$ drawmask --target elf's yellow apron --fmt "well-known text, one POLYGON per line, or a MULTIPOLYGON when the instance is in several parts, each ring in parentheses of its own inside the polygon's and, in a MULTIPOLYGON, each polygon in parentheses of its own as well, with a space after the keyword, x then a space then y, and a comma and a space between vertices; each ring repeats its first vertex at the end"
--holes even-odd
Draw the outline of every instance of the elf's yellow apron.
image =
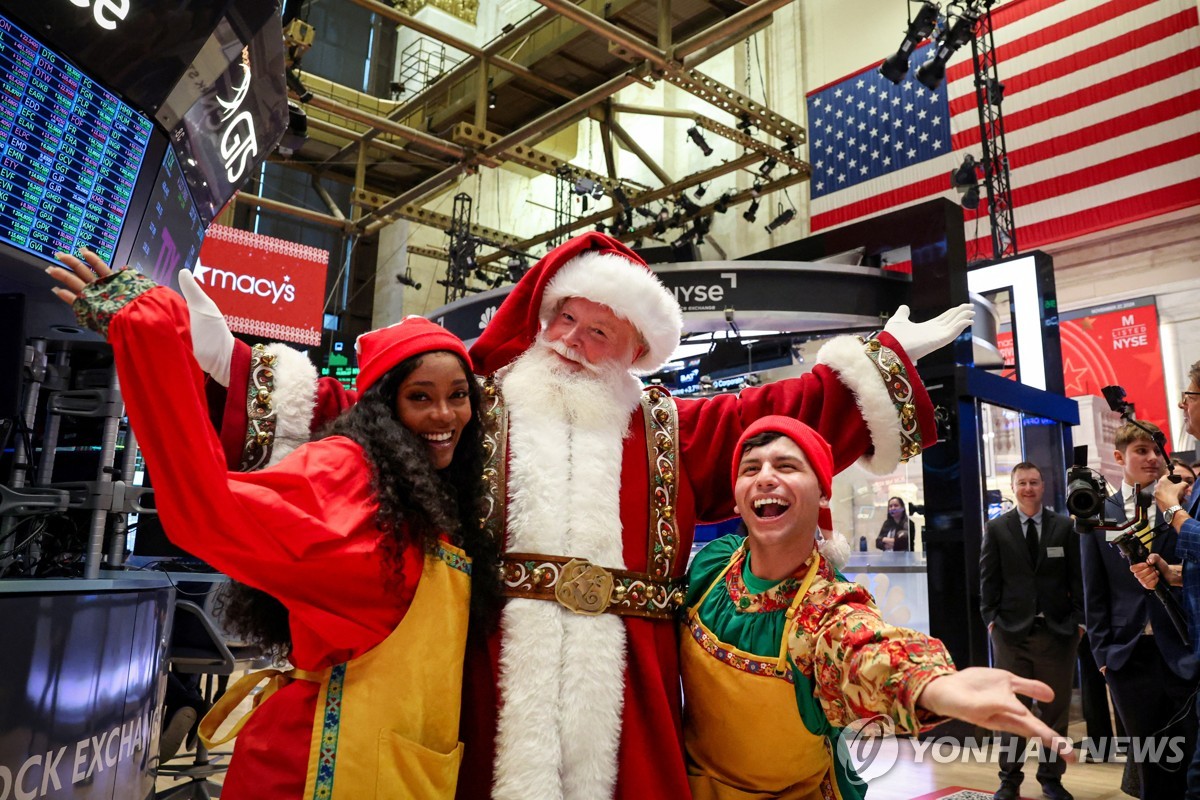
POLYGON ((230 688, 200 725, 200 735, 210 747, 234 737, 250 715, 244 716, 222 740, 211 739, 230 712, 265 678, 270 682, 256 701, 256 706, 290 679, 320 682, 303 800, 370 800, 454 798, 462 747, 458 740, 463 663, 469 606, 471 561, 461 549, 439 542, 437 553, 428 555, 414 598, 399 626, 384 640, 361 656, 318 672, 265 670, 248 675, 230 688))
POLYGON ((827 738, 810 732, 801 718, 787 660, 787 642, 797 607, 811 586, 820 562, 815 556, 788 612, 777 659, 770 659, 732 647, 718 640, 699 618, 698 610, 743 551, 739 549, 697 602, 689 608, 681 648, 681 666, 685 703, 685 738, 690 786, 695 800, 823 800, 840 799, 827 738))

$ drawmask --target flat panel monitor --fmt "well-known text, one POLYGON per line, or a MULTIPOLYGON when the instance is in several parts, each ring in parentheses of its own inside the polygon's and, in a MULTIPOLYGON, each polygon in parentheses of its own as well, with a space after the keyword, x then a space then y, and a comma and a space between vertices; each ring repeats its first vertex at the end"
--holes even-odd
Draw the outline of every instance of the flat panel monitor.
POLYGON ((107 260, 112 260, 153 128, 153 123, 6 17, 0 16, 0 241, 49 262, 56 250, 72 252, 87 246, 107 260))
POLYGON ((128 227, 130 246, 122 261, 131 265, 160 284, 178 289, 178 274, 180 270, 195 268, 206 229, 190 193, 188 184, 174 149, 167 147, 154 179, 148 182, 149 189, 140 223, 132 218, 128 227))

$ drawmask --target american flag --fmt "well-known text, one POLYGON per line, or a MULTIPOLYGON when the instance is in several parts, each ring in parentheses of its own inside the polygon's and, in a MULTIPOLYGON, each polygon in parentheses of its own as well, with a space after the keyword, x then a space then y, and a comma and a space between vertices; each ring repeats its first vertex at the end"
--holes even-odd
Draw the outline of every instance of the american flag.
MULTIPOLYGON (((1025 251, 1200 203, 1200 28, 1195 0, 1015 0, 992 8, 997 67, 1004 90, 1003 108, 1018 248, 1025 251)), ((950 59, 943 85, 933 93, 915 80, 916 68, 925 60, 928 44, 912 56, 908 75, 899 87, 882 78, 874 66, 807 95, 811 181, 811 231, 816 232, 940 196, 958 199, 948 177, 968 153, 982 158, 969 42, 950 59)), ((982 198, 977 211, 964 211, 969 256, 991 257, 986 191, 982 198)))

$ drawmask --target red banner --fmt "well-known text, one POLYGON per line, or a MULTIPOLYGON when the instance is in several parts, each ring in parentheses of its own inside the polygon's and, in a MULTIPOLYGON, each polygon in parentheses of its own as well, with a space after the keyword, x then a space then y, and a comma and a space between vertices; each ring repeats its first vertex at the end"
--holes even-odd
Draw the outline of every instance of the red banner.
POLYGON ((310 346, 319 344, 320 340, 329 252, 324 250, 215 224, 208 229, 194 272, 196 278, 224 314, 231 330, 264 338, 291 341, 310 346))
MULTIPOLYGON (((1156 305, 1151 297, 1063 313, 1060 318, 1065 395, 1069 397, 1101 396, 1101 387, 1119 384, 1125 388, 1139 419, 1150 421, 1165 431, 1169 431, 1167 401, 1156 305)), ((1011 331, 1003 331, 998 336, 997 346, 1004 358, 1006 366, 1003 376, 1015 378, 1013 343, 1011 331)))

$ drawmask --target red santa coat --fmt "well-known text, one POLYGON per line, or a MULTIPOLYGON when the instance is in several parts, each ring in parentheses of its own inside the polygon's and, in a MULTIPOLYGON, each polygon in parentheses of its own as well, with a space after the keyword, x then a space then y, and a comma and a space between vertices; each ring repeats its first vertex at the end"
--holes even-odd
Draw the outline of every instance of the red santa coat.
MULTIPOLYGON (((233 578, 272 594, 288 607, 293 645, 291 660, 296 667, 315 672, 365 653, 389 635, 401 622, 419 583, 424 557, 418 546, 408 548, 400 576, 388 573, 381 556, 369 467, 358 444, 343 437, 331 437, 299 448, 277 465, 254 473, 228 473, 218 438, 210 426, 189 422, 207 416, 202 375, 192 356, 187 309, 179 296, 165 289, 151 289, 115 312, 108 329, 125 403, 154 484, 158 512, 171 541, 233 578)), ((319 684, 297 680, 283 687, 257 710, 240 733, 221 796, 229 799, 300 798, 304 789, 319 684)))
MULTIPOLYGON (((936 441, 931 404, 910 362, 891 336, 882 333, 878 342, 895 353, 903 370, 886 381, 861 341, 848 337, 832 340, 822 350, 813 373, 714 399, 676 400, 680 447, 677 511, 681 558, 675 563, 675 573, 682 576, 695 524, 730 518, 735 511, 728 471, 740 433, 754 420, 771 413, 794 416, 819 431, 831 443, 838 471, 862 456, 866 467, 886 474, 917 440, 926 447, 936 441), (908 392, 908 419, 903 421, 894 395, 908 392), (918 435, 904 439, 902 428, 918 435)), ((615 798, 686 798, 690 796, 685 772, 676 626, 669 621, 622 617, 626 638, 623 693, 615 798)), ((504 630, 489 637, 470 636, 464 685, 462 738, 465 746, 458 795, 463 800, 490 797, 493 782, 501 658, 504 630)), ((639 410, 632 415, 622 451, 620 502, 622 548, 626 570, 646 571, 649 517, 648 474, 645 434, 639 410)), ((325 381, 307 407, 334 410, 352 400, 336 382, 325 381)), ((509 476, 509 490, 519 477, 509 476)))

